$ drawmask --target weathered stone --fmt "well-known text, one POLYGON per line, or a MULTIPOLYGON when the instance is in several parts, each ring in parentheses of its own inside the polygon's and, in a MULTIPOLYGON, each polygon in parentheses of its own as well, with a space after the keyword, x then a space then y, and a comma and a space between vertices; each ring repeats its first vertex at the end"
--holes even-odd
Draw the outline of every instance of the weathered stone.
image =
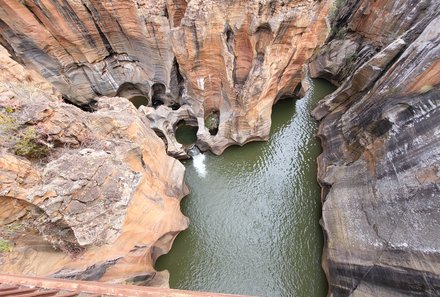
MULTIPOLYGON (((274 102, 283 96, 293 94, 302 77, 302 65, 312 54, 315 48, 323 42, 329 31, 325 19, 332 1, 240 1, 226 2, 217 0, 203 1, 164 0, 150 1, 65 1, 61 3, 50 1, 26 1, 25 5, 15 1, 4 0, 0 2, 0 15, 2 22, 0 27, 1 41, 16 58, 45 77, 70 101, 87 108, 96 96, 125 96, 129 98, 140 95, 148 97, 148 106, 166 105, 170 107, 189 105, 199 124, 199 139, 197 145, 201 148, 219 154, 229 145, 237 144, 242 145, 253 140, 266 140, 269 134, 271 109, 274 102), (219 125, 209 133, 204 122, 212 114, 218 115, 219 125)), ((172 133, 166 137, 174 138, 172 133)))
MULTIPOLYGON (((272 106, 280 97, 295 94, 304 75, 303 64, 309 61, 310 76, 328 79, 339 86, 338 90, 323 100, 312 114, 321 121, 319 130, 323 151, 318 160, 320 182, 323 187, 323 226, 326 238, 323 264, 329 280, 330 296, 438 296, 440 289, 440 248, 438 239, 440 164, 438 121, 440 89, 440 2, 425 0, 269 1, 264 0, 224 1, 217 0, 59 1, 26 1, 0 0, 0 65, 0 109, 7 118, 1 135, 0 184, 0 225, 22 222, 23 237, 10 239, 17 247, 1 260, 4 272, 161 285, 167 276, 155 274, 153 264, 158 256, 168 251, 173 238, 188 225, 179 208, 179 200, 187 191, 183 183, 183 166, 163 153, 164 146, 151 128, 165 140, 168 154, 181 158, 187 157, 184 147, 177 142, 174 135, 177 123, 185 121, 198 126, 197 147, 219 154, 229 145, 268 139, 272 106), (5 137, 10 129, 18 135, 26 128, 34 128, 38 138, 30 142, 49 149, 49 155, 41 162, 15 155, 13 146, 18 140, 5 137), (146 106, 138 111, 126 100, 138 96, 145 97, 146 106), (69 101, 96 113, 86 113, 74 106, 62 103, 52 84, 69 101)), ((302 89, 309 87, 303 79, 302 89)))
MULTIPOLYGON (((336 91, 324 99, 312 113, 321 120, 318 135, 322 141, 323 152, 318 159, 319 170, 318 177, 323 189, 323 215, 322 220, 326 241, 323 257, 323 265, 329 281, 329 296, 437 296, 440 291, 440 277, 439 212, 440 152, 438 146, 440 139, 438 119, 440 111, 440 76, 435 74, 440 72, 440 4, 436 2, 391 1, 379 2, 360 1, 354 10, 341 9, 348 21, 338 25, 354 30, 350 35, 337 37, 352 39, 353 34, 361 35, 371 42, 381 41, 383 49, 371 58, 359 64, 336 91), (402 40, 392 41, 399 33, 402 40)), ((326 61, 325 57, 318 57, 311 63, 318 67, 317 61, 326 61)), ((329 72, 314 70, 319 75, 327 76, 329 72)), ((328 40, 329 44, 319 51, 325 55, 325 49, 334 41, 328 40)), ((331 76, 337 80, 343 70, 331 76)))
POLYGON ((15 247, 12 252, 1 255, 2 271, 9 273, 100 280, 124 281, 147 275, 152 283, 166 285, 167 279, 160 276, 155 280, 154 262, 158 256, 168 251, 175 236, 187 227, 188 221, 180 212, 179 201, 187 192, 183 179, 184 166, 166 155, 163 143, 140 117, 141 115, 129 101, 123 98, 100 98, 95 113, 87 113, 74 106, 47 99, 42 90, 33 101, 27 97, 15 96, 11 87, 7 96, 0 100, 0 111, 4 117, 13 118, 13 125, 0 133, 1 144, 0 171, 0 197, 2 201, 0 215, 0 231, 12 224, 26 226, 21 236, 17 238, 12 233, 9 239, 15 247), (13 154, 14 141, 5 141, 12 132, 19 136, 26 129, 33 129, 37 132, 30 141, 43 141, 49 152, 44 160, 28 159, 13 154), (5 108, 11 99, 15 104, 16 109, 10 110, 5 108), (138 246, 145 246, 141 251, 138 246))

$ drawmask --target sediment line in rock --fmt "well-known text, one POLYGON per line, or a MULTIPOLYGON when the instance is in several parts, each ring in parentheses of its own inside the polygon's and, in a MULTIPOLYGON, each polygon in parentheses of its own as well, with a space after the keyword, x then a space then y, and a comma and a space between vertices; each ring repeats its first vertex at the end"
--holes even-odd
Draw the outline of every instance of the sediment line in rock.
POLYGON ((329 283, 329 296, 436 296, 440 291, 440 249, 437 226, 440 222, 438 212, 440 154, 438 144, 440 140, 438 118, 440 110, 440 76, 433 73, 439 73, 440 41, 440 3, 409 1, 378 2, 358 1, 354 10, 354 1, 348 1, 340 7, 333 20, 333 35, 317 53, 310 63, 311 76, 326 78, 340 85, 336 91, 322 100, 311 114, 321 121, 318 133, 324 150, 318 159, 318 178, 322 187, 323 214, 322 223, 326 240, 322 261, 329 283))

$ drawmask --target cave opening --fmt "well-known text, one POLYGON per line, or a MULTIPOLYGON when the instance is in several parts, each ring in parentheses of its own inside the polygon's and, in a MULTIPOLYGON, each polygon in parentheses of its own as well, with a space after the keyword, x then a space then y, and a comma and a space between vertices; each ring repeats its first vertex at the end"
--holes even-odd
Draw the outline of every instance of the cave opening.
POLYGON ((175 136, 177 141, 181 144, 187 146, 196 143, 197 139, 197 133, 199 128, 197 124, 197 120, 195 119, 192 119, 188 120, 180 120, 176 125, 174 131, 175 129, 175 136))
POLYGON ((124 83, 119 87, 117 91, 116 96, 120 97, 124 97, 128 99, 137 109, 141 106, 148 106, 150 99, 149 101, 148 94, 148 87, 147 89, 144 85, 125 82, 127 83, 124 83))
POLYGON ((154 108, 158 108, 157 107, 164 104, 165 102, 165 100, 164 100, 166 88, 164 84, 160 83, 154 83, 152 87, 152 104, 154 108))
POLYGON ((300 95, 305 95, 301 93, 303 92, 302 84, 300 81, 296 86, 294 90, 293 95, 298 98, 303 97, 300 95))
POLYGON ((229 52, 232 53, 233 53, 234 34, 232 30, 232 29, 228 23, 225 25, 224 34, 226 38, 226 44, 229 52))
POLYGON ((91 100, 87 103, 78 104, 73 101, 68 97, 64 95, 62 97, 63 102, 69 104, 73 105, 79 108, 84 111, 89 112, 95 112, 97 109, 97 101, 93 99, 91 100))
POLYGON ((209 131, 209 133, 213 136, 217 135, 219 127, 220 119, 220 112, 217 110, 215 110, 208 114, 205 118, 205 126, 209 131))
POLYGON ((265 55, 266 49, 270 43, 272 39, 272 31, 270 25, 267 23, 263 23, 265 24, 262 24, 256 29, 255 34, 256 41, 255 46, 255 50, 257 54, 258 55, 263 56, 265 55))
POLYGON ((135 97, 128 98, 131 103, 137 108, 140 108, 142 106, 148 106, 148 102, 149 102, 148 98, 144 96, 133 96, 135 97))

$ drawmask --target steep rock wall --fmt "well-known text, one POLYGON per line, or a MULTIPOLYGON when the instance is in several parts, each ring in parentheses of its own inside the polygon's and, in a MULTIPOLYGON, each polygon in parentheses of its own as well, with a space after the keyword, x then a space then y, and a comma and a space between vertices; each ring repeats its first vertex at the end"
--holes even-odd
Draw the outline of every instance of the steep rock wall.
POLYGON ((0 41, 18 61, 42 74, 70 101, 90 109, 100 96, 128 96, 141 95, 147 98, 146 105, 154 110, 160 103, 169 108, 159 116, 169 117, 170 127, 157 129, 168 137, 169 153, 178 156, 185 156, 184 148, 176 142, 174 137, 175 123, 170 120, 178 117, 171 114, 181 105, 190 106, 191 122, 195 116, 198 127, 198 147, 220 153, 229 145, 268 139, 271 109, 274 102, 281 97, 293 94, 301 79, 302 65, 312 54, 315 48, 325 40, 329 31, 325 19, 332 1, 295 0, 291 1, 222 1, 218 0, 202 1, 197 0, 113 1, 31 1, 1 0, 0 5, 0 41))
POLYGON ((23 1, 7 0, 0 2, 0 22, 2 41, 18 61, 39 72, 55 86, 61 93, 72 101, 81 104, 86 104, 99 95, 115 96, 122 83, 128 82, 139 85, 147 95, 150 91, 150 82, 169 85, 173 56, 167 34, 170 28, 166 12, 166 5, 165 1, 93 1, 23 1))
POLYGON ((435 1, 342 1, 334 17, 332 35, 310 63, 311 75, 329 79, 339 84, 339 88, 320 102, 312 114, 321 121, 318 134, 322 142, 323 152, 318 159, 319 170, 318 177, 322 187, 323 213, 322 220, 326 241, 323 257, 323 266, 329 279, 329 296, 436 296, 440 294, 440 251, 438 226, 440 222, 439 186, 440 178, 440 129, 438 121, 440 113, 440 4, 435 1))

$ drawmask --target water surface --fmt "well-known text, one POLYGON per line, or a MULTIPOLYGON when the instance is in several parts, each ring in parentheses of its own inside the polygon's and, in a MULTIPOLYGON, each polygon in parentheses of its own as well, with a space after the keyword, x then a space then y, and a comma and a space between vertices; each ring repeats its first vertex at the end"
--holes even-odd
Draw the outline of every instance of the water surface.
POLYGON ((271 135, 268 142, 251 143, 241 147, 230 147, 220 157, 209 154, 195 156, 193 160, 186 161, 186 181, 192 192, 182 202, 182 211, 191 221, 189 229, 179 234, 170 253, 160 258, 155 266, 159 270, 168 269, 170 273, 170 287, 191 290, 267 296, 326 296, 327 285, 320 263, 323 244, 322 232, 319 225, 320 211, 320 190, 316 180, 316 158, 320 151, 319 143, 314 137, 317 125, 309 116, 309 112, 320 98, 334 90, 332 86, 323 80, 315 80, 313 89, 302 100, 284 99, 273 107, 271 135))
POLYGON ((148 98, 144 96, 135 96, 129 99, 137 109, 138 108, 141 106, 147 106, 148 104, 148 98))

